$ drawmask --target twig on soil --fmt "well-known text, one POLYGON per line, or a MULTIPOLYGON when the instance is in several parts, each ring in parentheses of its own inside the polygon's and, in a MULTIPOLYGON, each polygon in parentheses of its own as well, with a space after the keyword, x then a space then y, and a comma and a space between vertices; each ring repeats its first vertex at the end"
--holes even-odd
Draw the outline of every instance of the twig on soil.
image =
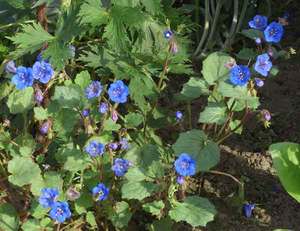
POLYGON ((214 170, 211 170, 207 172, 210 173, 214 174, 227 176, 229 177, 239 184, 239 185, 243 186, 243 183, 235 177, 232 175, 228 173, 218 171, 214 170))

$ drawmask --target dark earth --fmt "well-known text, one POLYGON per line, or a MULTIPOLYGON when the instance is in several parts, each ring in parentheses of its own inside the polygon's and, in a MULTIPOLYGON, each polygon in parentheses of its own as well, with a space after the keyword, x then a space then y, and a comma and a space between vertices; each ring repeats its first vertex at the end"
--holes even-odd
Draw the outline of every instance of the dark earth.
POLYGON ((244 131, 241 136, 232 137, 225 142, 226 145, 222 146, 221 162, 215 169, 229 173, 240 179, 244 179, 245 183, 245 200, 257 205, 251 218, 244 217, 238 210, 233 208, 230 197, 237 189, 237 184, 232 180, 226 176, 204 175, 203 189, 200 194, 205 196, 209 195, 210 200, 214 203, 218 210, 218 214, 215 220, 208 224, 207 228, 196 230, 215 231, 233 231, 237 230, 244 231, 257 231, 261 230, 265 231, 279 229, 300 230, 300 204, 286 193, 284 189, 281 185, 275 171, 272 167, 272 160, 267 151, 270 144, 277 142, 289 141, 300 143, 300 53, 300 29, 299 25, 300 19, 299 2, 294 0, 294 16, 290 25, 286 27, 286 35, 283 47, 293 47, 298 53, 288 60, 281 61, 278 64, 280 71, 279 75, 266 81, 265 85, 259 92, 262 104, 260 108, 266 108, 272 113, 272 123, 270 128, 266 129, 260 124, 250 122, 244 131))

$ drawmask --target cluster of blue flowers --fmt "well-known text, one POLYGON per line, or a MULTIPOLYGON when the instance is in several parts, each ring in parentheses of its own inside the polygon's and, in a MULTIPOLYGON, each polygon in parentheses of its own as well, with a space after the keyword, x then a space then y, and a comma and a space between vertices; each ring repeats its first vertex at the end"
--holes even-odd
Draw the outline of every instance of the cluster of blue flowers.
MULTIPOLYGON (((89 144, 85 147, 85 151, 92 157, 102 156, 104 154, 105 150, 105 145, 94 140, 89 142, 89 144)), ((113 164, 112 169, 116 176, 122 176, 126 173, 128 169, 132 164, 128 160, 119 158, 114 159, 114 166, 113 164)), ((129 148, 129 144, 127 139, 126 138, 122 138, 119 142, 113 142, 107 145, 107 146, 109 150, 114 151, 118 149, 122 150, 126 150, 129 148)))
POLYGON ((102 145, 104 144, 97 142, 99 141, 90 141, 90 143, 85 147, 85 151, 92 157, 102 156, 104 154, 105 150, 105 145, 102 145))
POLYGON ((35 79, 44 84, 47 84, 54 75, 54 71, 51 65, 48 61, 38 58, 36 62, 33 65, 31 69, 31 67, 27 67, 21 66, 16 67, 14 61, 11 61, 7 63, 6 67, 6 71, 10 73, 14 74, 12 78, 12 82, 16 87, 18 90, 22 90, 33 85, 34 79, 35 79))
POLYGON ((50 217, 54 220, 59 223, 62 223, 67 219, 71 217, 71 212, 69 208, 69 204, 66 202, 57 201, 57 200, 59 193, 57 189, 55 188, 44 188, 41 190, 41 194, 39 198, 39 202, 42 207, 50 209, 49 214, 50 217))
MULTIPOLYGON (((124 83, 122 80, 117 80, 117 81, 109 85, 108 94, 111 101, 117 103, 123 103, 127 102, 127 98, 129 94, 129 89, 124 83)), ((102 92, 103 88, 103 87, 99 81, 92 81, 89 86, 85 89, 85 94, 88 99, 92 99, 100 96, 102 92)), ((99 112, 102 113, 106 113, 108 109, 108 104, 106 103, 101 103, 99 107, 99 112)))
POLYGON ((174 163, 174 166, 175 170, 179 176, 177 178, 177 183, 179 184, 183 184, 185 181, 185 177, 190 176, 192 176, 196 174, 196 162, 190 155, 186 153, 182 153, 174 163))
MULTIPOLYGON (((284 31, 283 25, 277 22, 271 22, 268 26, 268 20, 266 16, 256 15, 249 23, 250 28, 258 30, 263 31, 264 36, 264 40, 269 43, 278 43, 281 41, 284 31)), ((249 81, 251 77, 251 73, 249 67, 244 65, 235 65, 231 68, 230 75, 230 80, 232 84, 240 86, 245 86, 249 81)), ((273 65, 270 56, 267 52, 257 56, 254 66, 255 71, 264 77, 267 77, 273 65)), ((254 78, 256 86, 261 87, 265 84, 261 78, 254 78)), ((256 42, 259 46, 262 42, 262 38, 256 38, 256 42)))

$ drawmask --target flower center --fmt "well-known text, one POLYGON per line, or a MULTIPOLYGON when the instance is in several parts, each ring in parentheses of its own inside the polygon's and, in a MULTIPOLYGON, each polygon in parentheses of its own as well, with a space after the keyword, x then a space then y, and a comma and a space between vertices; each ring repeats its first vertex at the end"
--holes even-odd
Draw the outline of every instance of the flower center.
POLYGON ((122 93, 122 89, 120 87, 116 87, 118 88, 115 88, 113 92, 115 96, 117 96, 121 94, 122 93))
POLYGON ((239 79, 242 80, 244 79, 245 75, 240 69, 239 71, 239 79))
POLYGON ((181 167, 184 169, 187 169, 189 167, 189 163, 185 161, 181 163, 181 167))
POLYGON ((277 34, 277 30, 274 28, 272 28, 269 33, 270 36, 273 36, 277 34))
POLYGON ((56 215, 58 215, 58 216, 63 214, 64 213, 62 209, 61 208, 57 208, 56 215))

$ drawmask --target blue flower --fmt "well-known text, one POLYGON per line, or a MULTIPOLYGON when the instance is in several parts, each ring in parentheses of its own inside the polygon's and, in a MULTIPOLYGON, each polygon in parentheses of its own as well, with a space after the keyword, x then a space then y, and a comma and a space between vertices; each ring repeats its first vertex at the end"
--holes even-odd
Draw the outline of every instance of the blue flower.
POLYGON ((108 188, 102 183, 100 183, 92 189, 92 193, 96 200, 97 201, 102 201, 107 199, 108 197, 109 192, 109 188, 108 188))
POLYGON ((251 28, 259 30, 264 30, 267 26, 267 22, 268 20, 266 16, 258 15, 257 15, 248 23, 250 27, 251 28))
POLYGON ((44 188, 41 190, 41 194, 39 198, 39 202, 42 207, 46 208, 50 208, 55 202, 55 201, 59 194, 58 190, 55 188, 44 188))
POLYGON ((33 82, 32 68, 28 68, 21 66, 19 66, 16 71, 16 73, 12 78, 12 82, 16 87, 18 90, 22 90, 25 88, 32 86, 33 82))
POLYGON ((183 116, 183 113, 180 111, 176 111, 175 115, 176 117, 177 122, 178 121, 182 120, 183 116))
POLYGON ((250 71, 248 67, 244 65, 235 65, 232 69, 231 67, 230 77, 230 81, 235 85, 243 86, 247 84, 249 80, 251 75, 250 71))
POLYGON ((254 211, 255 206, 256 205, 252 204, 246 203, 248 204, 244 204, 243 207, 243 213, 245 217, 250 218, 252 214, 253 209, 254 211))
POLYGON ((196 162, 190 155, 186 153, 182 153, 175 162, 174 165, 176 171, 179 175, 184 176, 190 176, 195 175, 196 171, 196 162))
POLYGON ((16 65, 15 67, 15 62, 14 61, 11 61, 7 62, 7 63, 5 67, 5 69, 7 73, 11 73, 15 74, 17 70, 16 65))
POLYGON ((112 143, 111 143, 108 145, 109 149, 113 150, 113 151, 118 149, 118 143, 114 142, 112 143))
POLYGON ((263 87, 264 85, 264 81, 259 78, 255 78, 255 83, 257 87, 263 87))
POLYGON ((42 91, 38 88, 35 90, 35 97, 34 95, 35 101, 39 104, 41 104, 44 98, 43 95, 42 91))
POLYGON ((114 161, 114 165, 112 167, 113 172, 114 170, 115 175, 119 177, 124 176, 124 175, 127 171, 128 169, 131 165, 129 161, 125 159, 117 158, 114 161))
POLYGON ((92 81, 92 82, 85 90, 85 94, 88 99, 93 99, 91 98, 99 97, 101 93, 103 88, 100 82, 98 81, 92 81))
POLYGON ((178 184, 183 185, 185 181, 185 177, 183 176, 178 176, 176 180, 178 184))
POLYGON ((40 82, 45 84, 48 83, 54 74, 54 71, 50 63, 47 62, 42 60, 43 61, 36 61, 33 66, 32 69, 32 71, 34 79, 36 79, 40 81, 40 82))
POLYGON ((99 143, 96 141, 92 141, 86 146, 85 150, 91 157, 95 157, 98 156, 103 155, 105 150, 105 146, 101 143, 99 143))
POLYGON ((108 107, 108 103, 102 102, 101 104, 100 102, 99 108, 100 109, 98 109, 101 114, 105 114, 108 110, 109 106, 108 107))
POLYGON ((90 113, 90 109, 84 109, 82 112, 82 116, 84 117, 88 117, 90 113))
POLYGON ((71 217, 71 212, 69 208, 69 206, 67 202, 55 202, 51 208, 49 214, 51 218, 59 223, 62 223, 67 219, 71 217))
POLYGON ((260 74, 266 77, 271 69, 272 67, 272 63, 268 54, 267 53, 257 56, 257 58, 256 62, 254 66, 254 69, 260 74))
POLYGON ((111 100, 116 103, 124 103, 127 101, 127 97, 129 94, 129 90, 127 86, 122 82, 124 81, 118 80, 110 85, 108 92, 108 94, 111 100))
POLYGON ((284 30, 283 26, 279 23, 275 22, 271 22, 264 31, 265 40, 268 42, 270 42, 277 43, 281 41, 284 31, 284 30))
POLYGON ((125 150, 129 149, 129 146, 128 139, 124 138, 122 138, 119 142, 119 143, 121 147, 119 147, 123 150, 125 150))
POLYGON ((47 134, 49 129, 51 125, 51 124, 49 120, 45 122, 41 125, 40 129, 39 129, 41 134, 46 135, 47 134))
POLYGON ((164 31, 164 36, 166 39, 170 39, 173 35, 173 32, 171 30, 168 30, 164 31))

